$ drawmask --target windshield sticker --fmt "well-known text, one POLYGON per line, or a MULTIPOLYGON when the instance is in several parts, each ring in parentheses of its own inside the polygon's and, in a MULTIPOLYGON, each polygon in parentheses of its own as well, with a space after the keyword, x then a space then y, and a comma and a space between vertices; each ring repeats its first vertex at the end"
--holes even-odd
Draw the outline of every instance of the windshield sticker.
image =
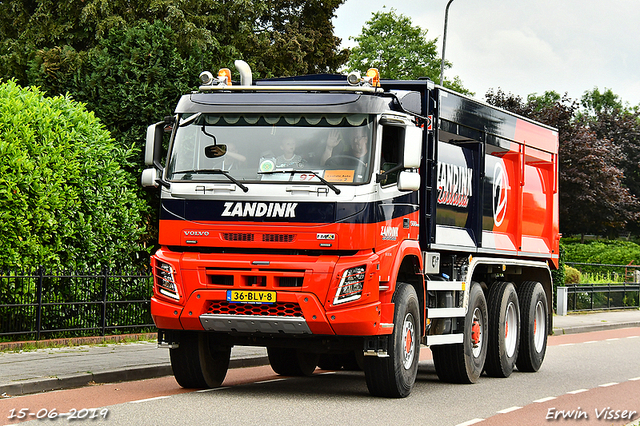
POLYGON ((332 182, 345 183, 349 183, 354 181, 354 176, 355 170, 326 170, 324 176, 325 180, 332 182))

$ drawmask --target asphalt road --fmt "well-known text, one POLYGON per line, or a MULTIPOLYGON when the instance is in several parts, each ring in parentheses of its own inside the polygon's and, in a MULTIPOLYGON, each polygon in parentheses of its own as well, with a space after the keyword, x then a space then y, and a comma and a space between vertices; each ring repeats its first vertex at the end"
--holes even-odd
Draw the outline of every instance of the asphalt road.
MULTIPOLYGON (((287 378, 276 376, 268 366, 231 370, 223 387, 214 390, 196 391, 180 389, 171 377, 136 382, 102 385, 14 398, 0 402, 0 419, 9 425, 19 420, 7 418, 24 408, 34 416, 24 416, 29 420, 45 413, 73 413, 73 409, 85 416, 81 423, 120 425, 166 425, 189 424, 218 425, 358 425, 366 424, 465 425, 549 425, 548 413, 573 413, 574 418, 559 419, 550 423, 575 424, 621 425, 638 422, 640 415, 640 364, 637 359, 640 348, 640 327, 551 337, 542 370, 535 374, 515 372, 509 379, 483 377, 476 385, 453 385, 439 382, 430 359, 421 360, 417 383, 411 395, 404 399, 382 399, 369 396, 362 372, 319 372, 311 378, 287 378), (93 411, 79 411, 91 407, 100 407, 93 411), (626 409, 626 418, 620 418, 626 409)), ((32 420, 28 424, 66 424, 69 420, 65 417, 54 420, 32 420)), ((425 358, 429 358, 429 351, 425 350, 425 358)))

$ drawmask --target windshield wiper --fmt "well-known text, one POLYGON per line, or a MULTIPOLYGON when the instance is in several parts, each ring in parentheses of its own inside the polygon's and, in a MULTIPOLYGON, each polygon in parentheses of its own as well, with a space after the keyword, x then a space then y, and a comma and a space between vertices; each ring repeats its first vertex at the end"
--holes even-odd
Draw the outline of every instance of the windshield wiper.
POLYGON ((228 179, 235 184, 245 192, 248 192, 249 188, 244 185, 236 179, 227 171, 220 169, 202 169, 198 170, 190 170, 176 171, 172 174, 183 174, 187 175, 194 174, 222 174, 228 179))
POLYGON ((341 193, 341 190, 318 174, 317 172, 310 170, 283 169, 279 170, 274 170, 270 171, 258 172, 258 174, 266 174, 287 173, 294 174, 299 173, 308 174, 312 174, 318 178, 322 183, 326 185, 330 188, 338 195, 341 193))

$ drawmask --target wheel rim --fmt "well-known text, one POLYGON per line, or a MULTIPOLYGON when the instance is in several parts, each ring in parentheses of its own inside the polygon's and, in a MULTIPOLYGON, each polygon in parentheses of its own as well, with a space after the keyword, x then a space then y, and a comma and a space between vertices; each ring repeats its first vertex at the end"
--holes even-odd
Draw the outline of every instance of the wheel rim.
POLYGON ((409 369, 412 366, 415 354, 416 343, 415 340, 415 331, 414 320, 412 314, 408 313, 404 319, 402 331, 403 347, 403 365, 405 369, 409 369))
POLYGON ((535 307, 534 320, 534 328, 533 332, 534 338, 534 344, 535 348, 538 353, 542 352, 544 344, 544 339, 546 335, 546 327, 545 310, 542 301, 538 301, 535 307))
POLYGON ((476 308, 473 313, 471 339, 472 337, 472 351, 475 358, 479 357, 482 351, 483 339, 483 323, 480 309, 476 308))
POLYGON ((505 345, 506 353, 508 357, 512 357, 515 352, 517 340, 518 326, 518 318, 516 312, 515 307, 513 303, 509 303, 507 307, 505 318, 505 345))

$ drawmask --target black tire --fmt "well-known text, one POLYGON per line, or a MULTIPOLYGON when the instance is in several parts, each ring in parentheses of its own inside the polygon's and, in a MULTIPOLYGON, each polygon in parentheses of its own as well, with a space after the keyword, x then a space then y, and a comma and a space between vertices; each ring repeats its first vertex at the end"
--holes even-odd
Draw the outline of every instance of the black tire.
POLYGON ((514 284, 507 282, 496 282, 490 287, 488 298, 488 336, 487 357, 485 365, 485 371, 489 376, 504 378, 509 377, 513 371, 518 355, 520 332, 520 313, 518 299, 514 284))
POLYGON ((389 339, 388 357, 364 357, 364 369, 367 386, 370 393, 375 396, 401 398, 409 395, 415 382, 418 368, 420 345, 420 312, 418 299, 414 288, 404 283, 398 283, 393 300, 395 304, 394 323, 394 330, 389 339))
POLYGON ((357 351, 351 351, 344 353, 321 354, 318 363, 318 368, 325 370, 339 370, 343 369, 347 371, 362 371, 363 360, 364 358, 362 349, 357 351))
POLYGON ((521 335, 519 353, 516 365, 519 371, 526 372, 537 372, 541 366, 545 356, 547 344, 548 324, 548 304, 546 294, 541 283, 533 281, 528 281, 521 284, 519 288, 520 309, 522 316, 521 335))
POLYGON ((325 370, 340 370, 343 368, 344 360, 346 354, 322 354, 319 358, 318 364, 318 368, 325 370))
POLYGON ((437 375, 441 381, 453 383, 477 383, 484 368, 486 358, 488 342, 487 327, 488 323, 487 304, 482 288, 479 283, 473 283, 469 291, 468 309, 465 319, 463 343, 457 344, 433 346, 431 348, 437 375))
POLYGON ((220 386, 224 380, 229 366, 231 347, 218 345, 215 339, 210 334, 202 332, 191 332, 183 331, 181 335, 179 347, 174 349, 170 349, 170 359, 174 376, 179 385, 184 388, 212 388, 220 386))
POLYGON ((344 356, 343 363, 343 369, 347 371, 363 371, 364 359, 363 350, 359 350, 357 351, 352 351, 348 353, 344 356))
POLYGON ((269 361, 272 368, 277 374, 287 376, 311 376, 315 370, 319 360, 320 354, 305 352, 299 349, 272 347, 268 347, 267 350, 269 361))

